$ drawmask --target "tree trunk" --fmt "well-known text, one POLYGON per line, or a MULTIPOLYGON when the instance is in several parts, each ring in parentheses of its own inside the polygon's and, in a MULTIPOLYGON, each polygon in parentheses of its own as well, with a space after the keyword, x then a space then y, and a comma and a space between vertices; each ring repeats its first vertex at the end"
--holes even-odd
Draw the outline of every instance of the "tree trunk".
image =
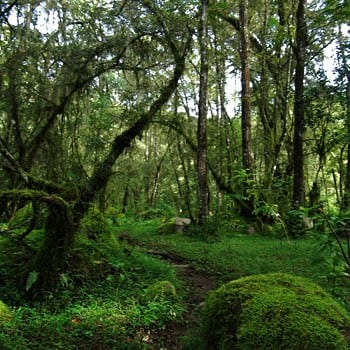
POLYGON ((40 289, 49 290, 54 288, 57 284, 59 275, 64 269, 64 264, 70 252, 73 247, 75 235, 78 231, 81 218, 85 215, 91 202, 95 199, 97 194, 106 186, 109 179, 112 174, 112 168, 115 162, 122 153, 130 146, 132 141, 143 132, 144 129, 148 126, 152 119, 168 101, 177 87, 180 78, 185 67, 185 58, 190 45, 190 38, 182 56, 177 57, 175 66, 173 76, 166 86, 161 90, 160 95, 150 107, 148 111, 144 114, 128 129, 116 136, 106 157, 101 163, 97 165, 93 173, 87 186, 79 189, 79 194, 75 200, 79 198, 72 209, 71 215, 67 210, 68 205, 64 205, 60 202, 53 203, 50 207, 49 214, 46 221, 45 232, 45 238, 41 248, 36 258, 33 270, 40 274, 36 286, 40 289))
POLYGON ((242 74, 241 72, 241 85, 242 89, 241 96, 242 109, 241 118, 242 144, 242 164, 244 169, 251 173, 252 171, 252 151, 251 128, 251 105, 250 82, 249 47, 248 16, 248 0, 241 0, 239 9, 241 26, 240 37, 241 35, 241 49, 240 53, 242 74))
POLYGON ((252 143, 251 132, 251 103, 250 80, 250 76, 249 51, 250 49, 248 23, 248 0, 240 0, 239 6, 241 47, 240 51, 241 69, 242 69, 241 76, 241 85, 242 89, 241 94, 241 103, 242 107, 241 118, 242 148, 242 165, 247 174, 247 177, 243 184, 243 195, 245 199, 242 203, 241 210, 241 214, 245 217, 250 217, 254 208, 254 204, 249 195, 250 180, 252 179, 253 173, 252 143))
POLYGON ((342 34, 341 28, 339 28, 338 38, 339 42, 340 54, 341 74, 343 77, 345 84, 346 111, 346 125, 347 139, 346 143, 347 149, 347 156, 346 165, 345 180, 343 197, 342 202, 342 209, 346 210, 350 208, 350 69, 347 61, 348 59, 347 50, 349 51, 348 43, 345 42, 345 39, 342 34))
POLYGON ((31 291, 31 296, 33 293, 51 290, 56 286, 60 275, 65 269, 65 265, 67 262, 67 258, 73 247, 74 243, 75 234, 78 228, 78 223, 80 219, 74 222, 70 212, 63 206, 52 204, 49 209, 49 213, 45 225, 45 237, 41 247, 37 255, 34 263, 33 270, 38 273, 38 278, 31 291))
POLYGON ((200 57, 201 61, 200 72, 199 110, 197 136, 198 142, 197 165, 198 180, 199 186, 198 190, 199 194, 199 213, 198 220, 200 225, 203 226, 206 224, 209 213, 209 199, 208 176, 207 144, 207 111, 208 75, 208 30, 207 26, 208 6, 208 0, 202 0, 201 7, 200 36, 200 57))
POLYGON ((306 29, 305 12, 305 6, 306 0, 299 0, 296 15, 296 37, 295 54, 296 60, 295 83, 294 121, 293 150, 293 189, 292 204, 293 208, 299 208, 304 201, 305 194, 304 193, 304 154, 303 149, 304 127, 304 75, 305 73, 304 68, 306 61, 307 27, 306 29))

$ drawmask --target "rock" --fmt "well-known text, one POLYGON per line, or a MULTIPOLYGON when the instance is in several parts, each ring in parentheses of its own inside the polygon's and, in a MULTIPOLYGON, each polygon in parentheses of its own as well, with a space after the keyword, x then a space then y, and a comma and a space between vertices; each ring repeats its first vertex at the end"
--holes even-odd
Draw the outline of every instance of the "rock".
POLYGON ((265 350, 275 349, 304 350, 349 350, 348 335, 350 327, 350 319, 345 309, 320 287, 307 279, 291 275, 278 273, 270 274, 244 277, 225 284, 209 295, 204 307, 202 317, 202 324, 200 332, 202 341, 196 348, 211 350, 235 349, 246 350, 256 349, 265 350))
POLYGON ((187 218, 183 218, 177 217, 175 219, 175 226, 174 224, 175 232, 177 232, 182 233, 184 229, 185 226, 190 224, 191 223, 191 219, 187 218))

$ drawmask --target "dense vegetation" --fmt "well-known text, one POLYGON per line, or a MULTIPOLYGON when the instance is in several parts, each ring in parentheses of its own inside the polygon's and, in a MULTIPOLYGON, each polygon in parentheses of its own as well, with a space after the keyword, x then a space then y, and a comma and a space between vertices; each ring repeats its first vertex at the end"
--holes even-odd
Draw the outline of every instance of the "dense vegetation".
POLYGON ((243 276, 278 272, 303 276, 320 285, 349 311, 348 279, 350 260, 350 146, 349 4, 345 1, 276 0, 128 1, 17 1, 3 0, 0 7, 0 342, 5 349, 112 349, 160 348, 170 324, 184 322, 188 288, 170 264, 159 259, 159 254, 175 257, 214 277, 218 285, 243 276), (176 217, 189 218, 192 223, 183 229, 176 227, 176 217))

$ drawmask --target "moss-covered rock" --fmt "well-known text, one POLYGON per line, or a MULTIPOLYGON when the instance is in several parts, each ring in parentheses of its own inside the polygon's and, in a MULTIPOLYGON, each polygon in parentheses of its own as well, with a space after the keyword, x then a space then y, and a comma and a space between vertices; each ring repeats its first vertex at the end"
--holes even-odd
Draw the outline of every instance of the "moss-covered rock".
POLYGON ((7 305, 0 300, 0 327, 5 323, 6 323, 12 320, 12 314, 7 305))
POLYGON ((274 273, 270 274, 250 276, 229 282, 210 294, 204 306, 202 315, 201 338, 203 342, 199 347, 208 350, 229 350, 233 349, 244 350, 283 350, 342 350, 349 349, 349 343, 350 319, 345 310, 335 301, 319 286, 306 279, 286 274, 274 273))
POLYGON ((160 281, 156 282, 147 288, 145 294, 147 300, 150 301, 173 301, 175 300, 177 295, 176 290, 174 286, 170 281, 164 280, 165 281, 160 281))

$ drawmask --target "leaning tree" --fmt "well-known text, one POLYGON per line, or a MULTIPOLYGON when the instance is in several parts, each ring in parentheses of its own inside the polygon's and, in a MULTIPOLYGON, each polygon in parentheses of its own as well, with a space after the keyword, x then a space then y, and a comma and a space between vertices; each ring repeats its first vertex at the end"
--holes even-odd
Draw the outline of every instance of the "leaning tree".
MULTIPOLYGON (((39 290, 48 290, 54 288, 60 275, 65 269, 81 220, 87 212, 90 205, 105 187, 112 174, 116 161, 166 105, 176 88, 185 68, 185 59, 190 48, 191 34, 184 9, 174 2, 162 7, 155 1, 125 1, 111 3, 107 1, 98 4, 86 2, 59 2, 53 7, 51 1, 41 1, 27 4, 7 1, 1 13, 0 94, 3 102, 0 106, 0 144, 1 166, 0 210, 3 215, 10 212, 12 207, 31 202, 47 206, 44 230, 44 239, 27 272, 35 271, 38 277, 33 288, 39 290), (108 74, 114 77, 115 86, 109 86, 108 91, 118 108, 114 108, 115 118, 124 121, 123 127, 110 128, 108 132, 112 134, 104 151, 95 163, 91 163, 85 169, 84 177, 67 175, 64 171, 54 174, 46 169, 63 160, 59 153, 49 152, 50 159, 44 157, 49 147, 58 147, 57 134, 60 127, 66 128, 89 118, 89 109, 83 109, 78 118, 74 110, 83 100, 88 101, 108 74), (122 104, 123 88, 133 96, 132 103, 122 104)), ((68 128, 66 135, 74 132, 68 128)), ((77 172, 71 166, 70 171, 77 172)))

